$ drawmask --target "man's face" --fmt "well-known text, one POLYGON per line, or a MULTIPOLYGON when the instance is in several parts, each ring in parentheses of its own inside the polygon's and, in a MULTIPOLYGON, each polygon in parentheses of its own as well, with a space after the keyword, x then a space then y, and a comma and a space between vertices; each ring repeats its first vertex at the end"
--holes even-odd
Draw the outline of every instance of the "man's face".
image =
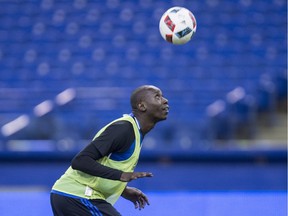
POLYGON ((153 118, 156 122, 159 121, 164 120, 166 119, 169 112, 169 108, 168 101, 165 97, 164 98, 161 91, 159 88, 152 86, 146 90, 146 91, 143 102, 145 104, 146 108, 146 113, 153 118))

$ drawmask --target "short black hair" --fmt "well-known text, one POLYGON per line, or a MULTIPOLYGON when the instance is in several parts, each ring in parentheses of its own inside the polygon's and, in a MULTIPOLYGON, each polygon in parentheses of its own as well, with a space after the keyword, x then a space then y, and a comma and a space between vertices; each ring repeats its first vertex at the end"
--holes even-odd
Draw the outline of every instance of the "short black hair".
POLYGON ((132 93, 130 97, 130 103, 132 110, 133 110, 137 109, 137 105, 142 101, 145 99, 146 93, 147 90, 155 88, 154 86, 150 85, 143 85, 135 89, 132 93))

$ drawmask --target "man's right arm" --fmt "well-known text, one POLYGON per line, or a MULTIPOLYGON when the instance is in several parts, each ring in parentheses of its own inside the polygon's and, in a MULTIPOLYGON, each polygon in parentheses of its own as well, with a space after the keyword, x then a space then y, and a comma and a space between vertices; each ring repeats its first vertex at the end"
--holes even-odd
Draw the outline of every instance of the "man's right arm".
POLYGON ((131 123, 126 121, 120 121, 113 124, 106 128, 100 136, 95 139, 73 158, 72 163, 72 168, 94 176, 105 178, 113 180, 121 180, 122 171, 117 169, 110 168, 101 164, 96 160, 98 160, 114 152, 121 152, 126 151, 130 147, 133 142, 134 138, 134 133, 133 128, 131 123))
POLYGON ((111 168, 101 164, 96 160, 98 160, 114 152, 125 152, 131 145, 135 138, 133 128, 130 122, 119 122, 110 126, 98 137, 94 140, 73 158, 72 163, 72 168, 94 176, 105 178, 113 180, 119 180, 124 182, 128 182, 139 178, 148 177, 153 177, 152 173, 146 172, 124 172, 120 170, 111 168))
POLYGON ((71 166, 72 166, 72 168, 86 173, 95 176, 109 179, 114 180, 120 180, 121 176, 123 172, 119 170, 108 167, 101 164, 96 161, 96 160, 101 158, 102 156, 96 148, 92 158, 89 154, 85 153, 85 151, 81 152, 73 158, 71 166))

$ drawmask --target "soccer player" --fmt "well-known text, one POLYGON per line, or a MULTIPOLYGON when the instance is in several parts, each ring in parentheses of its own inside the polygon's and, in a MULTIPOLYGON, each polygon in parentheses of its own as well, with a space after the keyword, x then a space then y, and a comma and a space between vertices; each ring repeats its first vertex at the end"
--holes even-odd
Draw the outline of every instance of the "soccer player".
POLYGON ((132 92, 130 99, 132 113, 124 115, 105 126, 97 133, 89 145, 88 145, 73 158, 71 165, 61 177, 54 183, 51 193, 50 199, 53 212, 55 216, 86 216, 90 215, 101 216, 122 216, 113 206, 120 196, 132 202, 135 206, 135 208, 142 209, 149 203, 148 199, 143 192, 135 188, 126 186, 128 182, 139 178, 152 177, 152 173, 148 172, 133 172, 138 160, 141 148, 141 144, 145 135, 154 127, 156 123, 166 119, 169 111, 168 100, 164 98, 160 89, 151 85, 145 85, 139 87, 132 92))

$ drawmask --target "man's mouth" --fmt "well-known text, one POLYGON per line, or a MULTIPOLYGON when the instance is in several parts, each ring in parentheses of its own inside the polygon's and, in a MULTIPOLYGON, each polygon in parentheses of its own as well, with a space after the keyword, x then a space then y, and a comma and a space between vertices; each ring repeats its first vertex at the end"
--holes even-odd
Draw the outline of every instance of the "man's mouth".
POLYGON ((162 109, 168 113, 169 113, 169 106, 167 106, 162 109))

